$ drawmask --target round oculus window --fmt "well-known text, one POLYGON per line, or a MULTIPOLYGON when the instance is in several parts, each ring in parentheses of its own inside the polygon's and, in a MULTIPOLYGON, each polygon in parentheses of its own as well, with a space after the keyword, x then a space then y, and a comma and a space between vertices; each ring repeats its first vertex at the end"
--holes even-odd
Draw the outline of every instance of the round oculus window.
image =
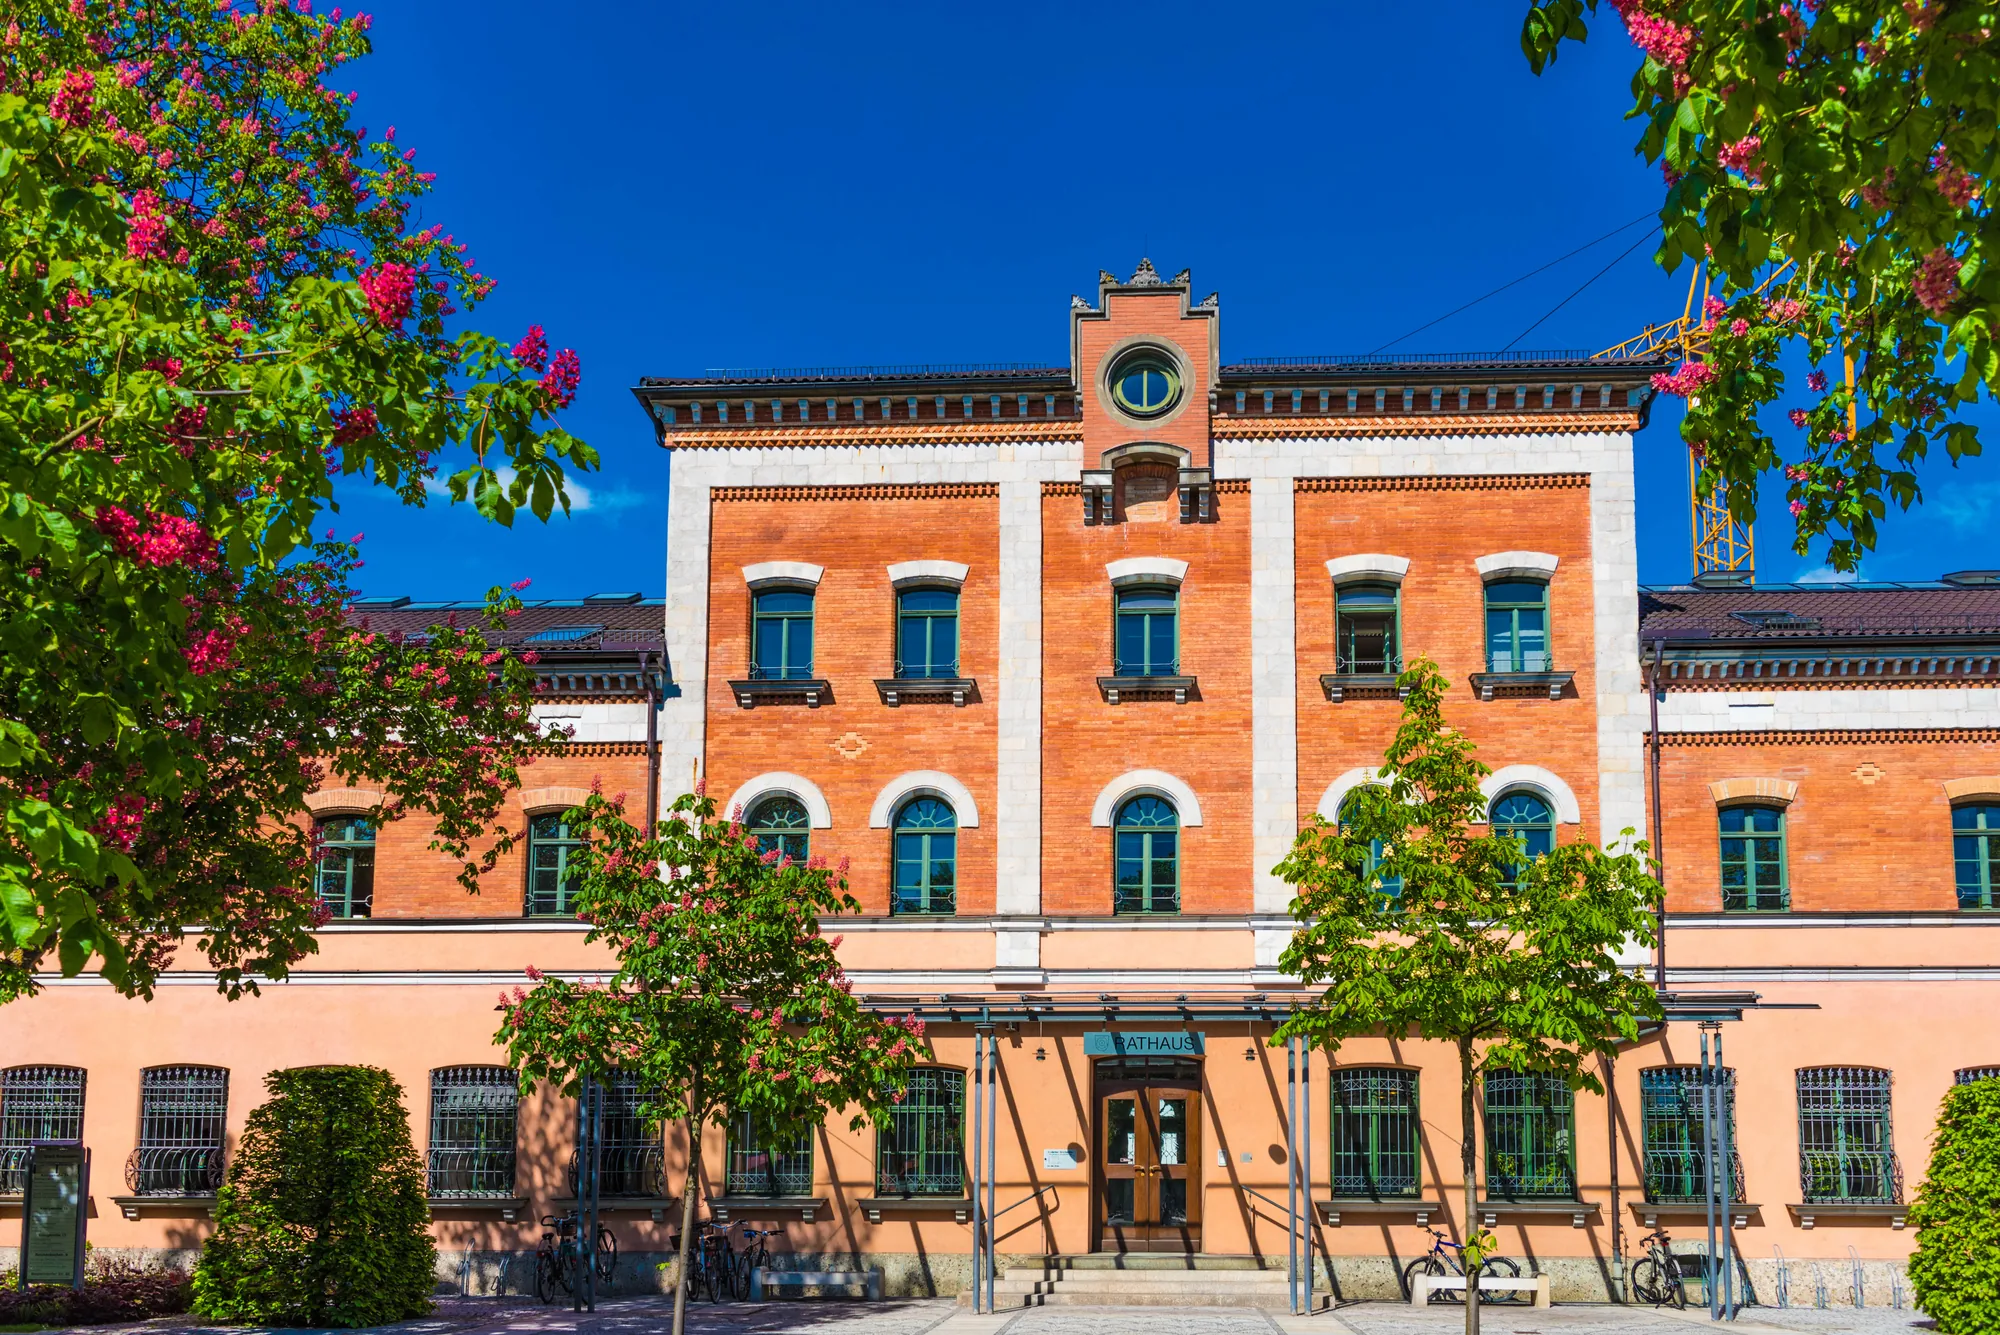
POLYGON ((1181 395, 1181 377, 1170 361, 1156 355, 1141 355, 1124 360, 1115 368, 1111 383, 1113 397, 1120 408, 1132 416, 1151 417, 1165 413, 1176 405, 1181 395))

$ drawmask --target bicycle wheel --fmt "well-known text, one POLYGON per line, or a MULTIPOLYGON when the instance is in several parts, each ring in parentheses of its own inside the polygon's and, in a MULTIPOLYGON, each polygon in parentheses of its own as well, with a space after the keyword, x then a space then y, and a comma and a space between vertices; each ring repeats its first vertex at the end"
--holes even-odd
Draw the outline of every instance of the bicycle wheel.
POLYGON ((1656 1260, 1649 1256, 1640 1259, 1633 1264, 1630 1275, 1631 1290, 1635 1301, 1658 1306, 1668 1301, 1660 1266, 1656 1260))
POLYGON ((598 1231, 595 1261, 597 1279, 608 1288, 614 1280, 617 1261, 617 1245, 615 1237, 608 1228, 600 1227, 598 1231))
MULTIPOLYGON (((1403 1271, 1403 1293, 1406 1301, 1413 1297, 1415 1290, 1415 1279, 1420 1276, 1442 1276, 1449 1273, 1446 1266, 1435 1254, 1418 1257, 1408 1264, 1403 1271)), ((1462 1301, 1462 1290, 1439 1290, 1433 1292, 1432 1301, 1462 1301)))
POLYGON ((1661 1249, 1659 1264, 1663 1274, 1662 1295, 1664 1301, 1677 1309, 1685 1309, 1688 1302, 1686 1288, 1679 1264, 1669 1252, 1661 1249))
MULTIPOLYGON (((1507 1257, 1489 1257, 1482 1264, 1479 1275, 1483 1279, 1489 1277, 1511 1279, 1519 1279, 1520 1269, 1517 1263, 1507 1257)), ((1482 1290, 1482 1303, 1511 1303, 1532 1302, 1533 1294, 1526 1290, 1505 1290, 1493 1291, 1489 1297, 1487 1291, 1482 1290)))
POLYGON ((546 1248, 536 1253, 534 1282, 535 1292, 540 1302, 545 1305, 553 1301, 556 1288, 555 1263, 552 1255, 546 1248))

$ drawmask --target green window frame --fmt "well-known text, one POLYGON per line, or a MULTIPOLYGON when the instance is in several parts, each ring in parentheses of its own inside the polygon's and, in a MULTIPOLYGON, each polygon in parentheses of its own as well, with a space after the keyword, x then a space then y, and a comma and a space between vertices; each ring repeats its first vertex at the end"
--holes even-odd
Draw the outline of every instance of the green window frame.
POLYGON ((0 1197, 20 1197, 25 1187, 27 1158, 31 1145, 37 1141, 80 1141, 86 1081, 85 1069, 66 1066, 32 1065, 0 1069, 0 1197))
MULTIPOLYGON (((1381 879, 1377 887, 1384 908, 1392 908, 1399 905, 1403 889, 1402 877, 1390 876, 1381 879)), ((1372 880, 1376 877, 1386 851, 1382 839, 1371 838, 1362 871, 1363 876, 1372 880)), ((1339 812, 1339 825, 1344 826, 1351 822, 1359 793, 1359 788, 1343 797, 1339 812)))
POLYGON ((1335 1067, 1330 1070, 1330 1185, 1334 1198, 1413 1199, 1420 1195, 1421 1181, 1419 1138, 1418 1072, 1399 1068, 1335 1067))
POLYGON ((1552 670, 1548 584, 1540 580, 1513 579, 1492 581, 1485 586, 1487 670, 1494 673, 1545 672, 1552 670))
POLYGON ((897 598, 897 657, 893 668, 896 679, 955 679, 959 677, 959 590, 946 588, 918 588, 899 591, 897 598))
POLYGON ((807 861, 810 854, 810 822, 808 810, 799 799, 788 793, 765 796, 753 804, 745 820, 746 831, 756 838, 761 850, 768 851, 775 848, 795 862, 807 861))
POLYGON ((729 1195, 764 1198, 803 1197, 811 1195, 813 1180, 812 1136, 808 1131, 786 1141, 772 1134, 761 1118, 748 1111, 732 1113, 728 1128, 725 1192, 729 1195))
MULTIPOLYGON (((1706 1157, 1704 1148, 1701 1068, 1693 1064, 1644 1068, 1640 1072, 1644 1192, 1647 1200, 1656 1203, 1688 1203, 1706 1200, 1706 1157)), ((1724 1067, 1720 1074, 1724 1093, 1725 1131, 1732 1199, 1744 1200, 1743 1171, 1737 1141, 1734 1069, 1724 1067)))
POLYGON ((1952 809, 1952 830, 1957 901, 1960 910, 1995 909, 1996 881, 2000 881, 2000 803, 1966 803, 1952 809))
MULTIPOLYGON (((1494 799, 1489 815, 1492 833, 1497 836, 1511 837, 1520 841, 1530 862, 1547 855, 1554 850, 1556 821, 1552 804, 1540 793, 1529 789, 1518 788, 1505 791, 1494 799)), ((1516 884, 1521 864, 1510 866, 1505 884, 1511 888, 1516 884)))
POLYGON ((1489 1198, 1511 1200, 1544 1199, 1576 1200, 1574 1093, 1561 1077, 1548 1073, 1493 1070, 1483 1076, 1486 1187, 1489 1198))
POLYGON ((895 874, 891 910, 893 915, 949 915, 955 912, 956 815, 949 803, 935 796, 917 796, 903 803, 896 813, 892 838, 895 874))
POLYGON ((1336 674, 1393 675, 1402 671, 1400 656, 1400 585, 1381 582, 1354 582, 1335 586, 1336 674))
POLYGON ((530 818, 529 851, 529 883, 525 906, 526 915, 532 917, 560 917, 573 915, 575 895, 572 863, 583 844, 567 823, 566 813, 546 813, 530 818))
POLYGON ((887 1197, 964 1197, 965 1072, 954 1068, 918 1067, 910 1071, 902 1100, 892 1106, 877 1128, 877 1195, 887 1197))
POLYGON ((753 594, 753 648, 750 678, 758 680, 808 680, 813 678, 814 592, 797 589, 768 589, 753 594))
POLYGON ((1148 585, 1117 590, 1115 596, 1115 631, 1113 676, 1128 678, 1179 676, 1179 593, 1178 588, 1148 585))
POLYGON ((334 919, 371 917, 377 829, 364 816, 336 815, 317 819, 314 834, 317 850, 315 883, 320 902, 334 919))
POLYGON ((1725 912, 1773 912, 1789 910, 1785 808, 1767 805, 1743 804, 1723 808, 1718 814, 1722 900, 1725 912))
POLYGON ((1115 369, 1111 385, 1113 398, 1121 410, 1130 415, 1140 417, 1156 417, 1170 410, 1179 401, 1181 381, 1179 373, 1167 361, 1151 356, 1141 356, 1119 363, 1115 369))
POLYGON ((1160 795, 1144 794, 1126 800, 1118 809, 1114 825, 1114 912, 1122 914, 1170 914, 1179 912, 1179 818, 1173 803, 1160 795))
POLYGON ((516 1138, 519 1094, 518 1075, 508 1067, 460 1066, 432 1070, 430 1134, 427 1150, 427 1188, 432 1198, 512 1197, 515 1193, 516 1138))
POLYGON ((1895 1203, 1901 1200, 1901 1173, 1894 1147, 1891 1113, 1891 1073, 1886 1069, 1855 1067, 1800 1068, 1797 1073, 1801 1186, 1807 1203, 1838 1202, 1895 1203))

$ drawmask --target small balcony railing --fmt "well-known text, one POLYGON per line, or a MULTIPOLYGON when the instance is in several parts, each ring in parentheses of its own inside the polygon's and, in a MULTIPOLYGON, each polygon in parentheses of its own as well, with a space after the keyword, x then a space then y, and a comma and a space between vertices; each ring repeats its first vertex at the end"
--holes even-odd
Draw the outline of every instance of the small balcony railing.
MULTIPOLYGON (((616 1145, 606 1144, 601 1150, 599 1193, 601 1197, 664 1197, 668 1195, 664 1169, 663 1147, 654 1144, 616 1145)), ((572 1150, 567 1175, 568 1188, 572 1197, 579 1195, 579 1155, 572 1150)))
POLYGON ((223 1150, 219 1147, 154 1147, 139 1147, 129 1156, 125 1168, 125 1181, 131 1194, 139 1196, 205 1196, 215 1194, 223 1180, 223 1150))
POLYGON ((432 1147, 429 1153, 428 1194, 435 1198, 511 1197, 514 1193, 516 1155, 513 1148, 450 1148, 432 1147))

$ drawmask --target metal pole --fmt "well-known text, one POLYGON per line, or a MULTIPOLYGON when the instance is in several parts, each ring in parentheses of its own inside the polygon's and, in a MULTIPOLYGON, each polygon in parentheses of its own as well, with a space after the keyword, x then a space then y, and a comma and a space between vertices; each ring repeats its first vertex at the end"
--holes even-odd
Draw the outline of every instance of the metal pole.
POLYGON ((989 1033, 987 1070, 989 1087, 986 1105, 987 1121, 987 1163, 985 1177, 986 1204, 985 1213, 987 1240, 987 1266, 984 1272, 986 1287, 986 1311, 990 1313, 996 1308, 997 1260, 997 1237, 994 1223, 997 1174, 997 1127, 999 1048, 997 1033, 989 1033))
POLYGON ((1656 919, 1655 987, 1663 990, 1666 986, 1666 917, 1661 788, 1661 744, 1658 714, 1659 695, 1664 690, 1661 668, 1665 642, 1656 639, 1654 643, 1654 665, 1648 687, 1651 728, 1649 736, 1652 786, 1651 854, 1656 866, 1656 877, 1661 887, 1656 919))
POLYGON ((1722 1030, 1719 1025, 1715 1031, 1714 1062, 1717 1076, 1716 1109, 1717 1160, 1721 1185, 1719 1195, 1724 1269, 1722 1283, 1723 1301, 1727 1319, 1734 1321, 1737 1315, 1735 1276, 1735 1255, 1731 1212, 1734 1194, 1731 1147, 1732 1077, 1723 1060, 1722 1030))
POLYGON ((1308 1041, 1302 1040, 1300 1165, 1301 1217, 1301 1296, 1305 1313, 1311 1311, 1314 1277, 1313 1226, 1314 1210, 1311 1199, 1312 1173, 1313 1119, 1311 1089, 1311 1072, 1313 1049, 1308 1041))
POLYGON ((1705 1021, 1701 1026, 1699 1082, 1702 1118, 1704 1193, 1707 1251, 1707 1268, 1705 1282, 1705 1296, 1712 1321, 1720 1319, 1718 1299, 1717 1264, 1716 1175, 1715 1171, 1712 1106, 1710 1095, 1710 1066, 1708 1025, 1705 1021))
POLYGON ((1295 1315, 1299 1309, 1298 1214, 1297 1197, 1298 1191, 1296 1122, 1298 1098, 1297 1069, 1297 1038, 1288 1038, 1286 1047, 1287 1061, 1287 1109, 1286 1126, 1288 1241, 1288 1286, 1291 1310, 1295 1315))
POLYGON ((984 1286, 981 1281, 983 1248, 981 1176, 983 1168, 980 1136, 984 1091, 984 1035, 979 1029, 974 1030, 973 1090, 970 1146, 971 1152, 972 1262, 973 1304, 975 1313, 983 1313, 984 1286))

